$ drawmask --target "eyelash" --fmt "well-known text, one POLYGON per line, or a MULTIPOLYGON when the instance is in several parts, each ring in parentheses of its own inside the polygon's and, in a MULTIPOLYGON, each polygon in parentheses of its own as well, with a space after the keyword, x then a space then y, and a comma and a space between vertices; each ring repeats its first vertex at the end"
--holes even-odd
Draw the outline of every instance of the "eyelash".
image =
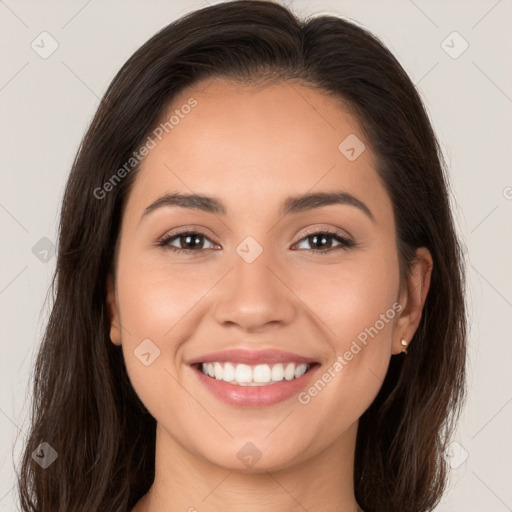
MULTIPOLYGON (((310 251, 316 254, 324 255, 336 250, 346 250, 356 246, 356 243, 338 231, 320 230, 307 233, 297 242, 297 244, 310 237, 316 235, 323 235, 332 238, 340 243, 340 245, 323 250, 319 249, 310 249, 310 251)), ((157 242, 156 246, 166 248, 177 254, 185 254, 197 256, 204 250, 182 249, 169 245, 173 240, 184 235, 198 235, 213 243, 205 234, 199 231, 182 231, 184 232, 175 233, 169 236, 165 236, 157 242)))

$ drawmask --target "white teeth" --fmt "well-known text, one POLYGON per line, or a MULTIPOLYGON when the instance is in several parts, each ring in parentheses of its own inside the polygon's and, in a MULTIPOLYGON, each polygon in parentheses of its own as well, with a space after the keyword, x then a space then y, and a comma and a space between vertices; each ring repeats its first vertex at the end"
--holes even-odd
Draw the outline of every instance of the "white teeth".
POLYGON ((286 367, 284 374, 286 380, 292 380, 295 376, 295 364, 293 363, 289 363, 286 367))
POLYGON ((225 363, 224 366, 222 379, 227 382, 231 382, 231 381, 235 380, 235 367, 230 363, 225 363))
POLYGON ((236 366, 235 373, 235 379, 239 384, 250 383, 252 380, 252 370, 250 366, 243 364, 239 364, 236 366))
POLYGON ((282 364, 277 364, 272 367, 271 376, 272 374, 272 381, 277 382, 279 382, 283 380, 284 376, 284 369, 282 364))
POLYGON ((214 375, 217 380, 222 380, 223 373, 223 369, 219 362, 215 362, 214 365, 214 375))
POLYGON ((295 370, 295 378, 298 378, 305 374, 307 370, 308 369, 307 364, 302 364, 298 366, 297 366, 295 370))
POLYGON ((202 363, 201 368, 203 373, 217 380, 222 380, 232 384, 244 386, 258 386, 271 385, 284 379, 288 381, 298 378, 305 374, 310 367, 310 364, 296 364, 291 362, 283 364, 279 363, 274 365, 262 364, 252 366, 244 364, 212 362, 214 363, 202 363))
POLYGON ((269 383, 271 380, 271 372, 270 368, 268 364, 261 364, 263 365, 258 365, 254 368, 253 375, 253 381, 256 383, 269 383))

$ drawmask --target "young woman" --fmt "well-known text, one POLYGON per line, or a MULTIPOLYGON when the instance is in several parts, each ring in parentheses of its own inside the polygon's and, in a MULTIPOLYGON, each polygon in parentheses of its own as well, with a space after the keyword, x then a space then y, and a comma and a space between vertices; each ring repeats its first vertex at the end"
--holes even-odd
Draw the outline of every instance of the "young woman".
POLYGON ((62 207, 54 304, 35 370, 35 402, 32 427, 18 480, 23 511, 107 512, 208 511, 421 512, 435 509, 446 484, 445 450, 464 397, 466 328, 462 256, 451 215, 442 155, 417 91, 400 65, 378 39, 354 24, 328 15, 300 21, 287 8, 272 2, 246 0, 217 4, 190 14, 162 29, 128 60, 111 84, 82 143, 69 178, 62 207))

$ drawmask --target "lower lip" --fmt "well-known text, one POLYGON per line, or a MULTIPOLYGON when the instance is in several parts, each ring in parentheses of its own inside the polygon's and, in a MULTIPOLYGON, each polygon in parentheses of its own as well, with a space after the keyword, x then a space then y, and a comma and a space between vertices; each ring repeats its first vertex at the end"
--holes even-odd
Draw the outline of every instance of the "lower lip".
POLYGON ((288 381, 284 380, 278 383, 261 386, 244 386, 234 385, 208 376, 202 373, 202 371, 194 367, 193 369, 202 384, 213 394, 223 402, 233 406, 244 407, 262 407, 272 405, 286 400, 299 393, 309 382, 320 366, 316 363, 305 374, 298 378, 288 381))

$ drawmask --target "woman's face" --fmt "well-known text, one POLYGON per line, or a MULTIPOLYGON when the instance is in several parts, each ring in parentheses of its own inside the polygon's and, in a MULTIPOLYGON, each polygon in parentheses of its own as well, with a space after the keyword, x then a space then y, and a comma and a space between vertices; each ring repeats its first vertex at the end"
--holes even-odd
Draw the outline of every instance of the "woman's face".
POLYGON ((376 171, 376 160, 357 123, 335 100, 298 84, 284 83, 249 88, 216 79, 190 88, 176 97, 166 119, 176 115, 143 161, 128 198, 122 218, 114 287, 109 281, 109 303, 113 317, 111 333, 112 342, 121 344, 129 376, 136 392, 158 423, 159 436, 164 444, 225 468, 259 471, 283 468, 330 450, 353 444, 358 420, 380 389, 391 355, 399 352, 403 334, 409 341, 420 317, 409 313, 407 285, 401 290, 392 204, 376 171), (203 199, 176 199, 177 195, 202 195, 203 199))

